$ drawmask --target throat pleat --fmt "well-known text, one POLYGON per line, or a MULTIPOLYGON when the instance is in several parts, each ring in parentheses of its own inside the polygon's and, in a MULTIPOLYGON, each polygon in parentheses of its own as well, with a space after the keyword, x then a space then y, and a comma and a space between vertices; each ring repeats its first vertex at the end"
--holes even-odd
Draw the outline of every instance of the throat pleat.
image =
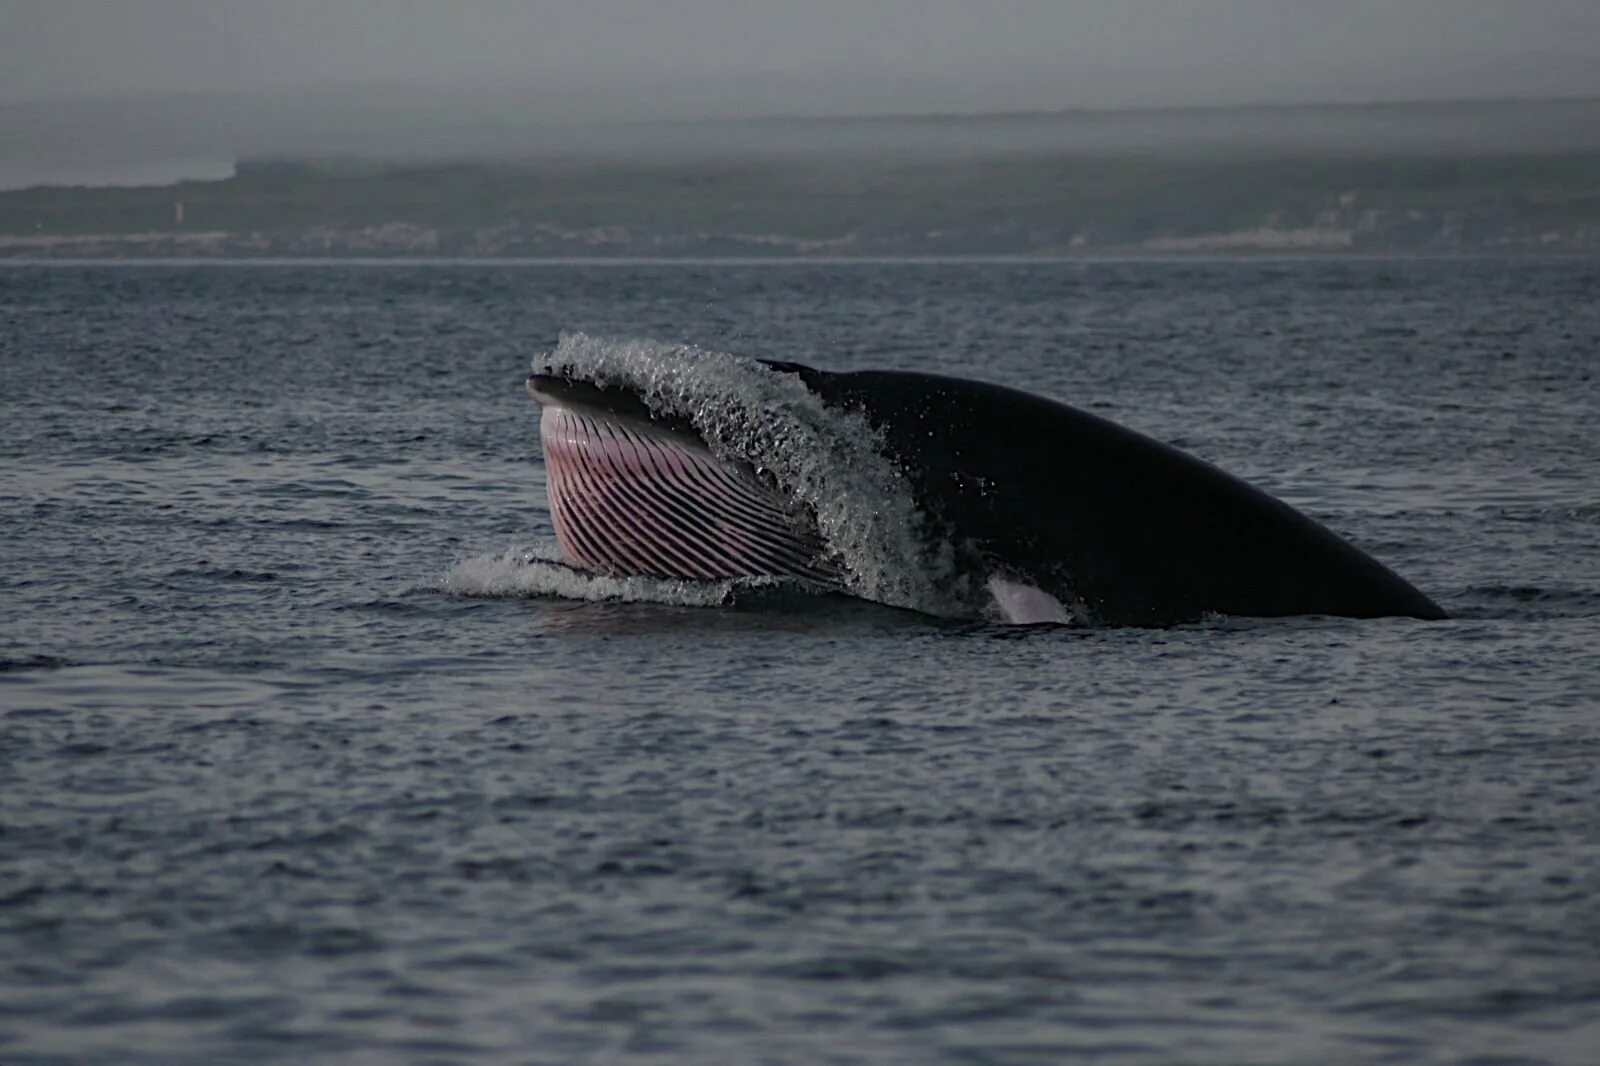
POLYGON ((553 523, 564 556, 571 565, 606 573, 709 579, 754 576, 792 576, 825 582, 835 578, 834 570, 819 559, 822 544, 814 528, 748 469, 720 461, 700 444, 648 425, 613 421, 601 415, 551 404, 544 408, 541 426, 553 523))

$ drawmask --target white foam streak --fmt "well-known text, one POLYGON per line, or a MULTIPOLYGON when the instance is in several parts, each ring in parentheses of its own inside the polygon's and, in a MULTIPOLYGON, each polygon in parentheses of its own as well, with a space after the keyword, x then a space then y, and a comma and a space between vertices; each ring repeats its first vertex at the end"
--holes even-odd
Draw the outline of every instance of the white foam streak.
POLYGON ((473 597, 514 598, 545 597, 596 602, 647 602, 684 606, 711 607, 729 604, 737 590, 774 583, 769 579, 747 579, 708 581, 606 576, 575 570, 560 561, 559 548, 553 541, 547 544, 513 547, 499 553, 491 553, 467 558, 450 567, 441 580, 442 591, 454 595, 473 597))

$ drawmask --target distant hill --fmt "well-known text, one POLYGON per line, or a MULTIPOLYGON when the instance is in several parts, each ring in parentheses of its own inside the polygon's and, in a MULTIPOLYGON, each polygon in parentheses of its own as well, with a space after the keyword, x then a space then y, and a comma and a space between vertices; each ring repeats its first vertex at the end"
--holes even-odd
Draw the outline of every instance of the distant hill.
MULTIPOLYGON (((335 85, 232 94, 172 93, 109 99, 0 104, 0 190, 43 184, 131 184, 155 173, 214 178, 220 167, 245 158, 352 159, 399 162, 508 161, 557 157, 683 158, 888 152, 938 155, 1027 151, 1098 154, 1133 150, 1161 153, 1474 153, 1600 151, 1600 100, 1579 98, 1121 110, 1060 109, 1022 112, 815 116, 801 114, 694 120, 619 121, 597 118, 595 101, 554 92, 432 89, 405 85, 335 85)), ((731 95, 722 107, 736 107, 742 97, 731 95)))
POLYGON ((1600 100, 1345 107, 768 120, 675 124, 590 132, 590 140, 504 158, 459 162, 431 159, 246 159, 230 178, 138 187, 42 187, 0 192, 0 256, 293 255, 605 256, 1090 254, 1278 251, 1384 253, 1520 250, 1600 252, 1600 100))

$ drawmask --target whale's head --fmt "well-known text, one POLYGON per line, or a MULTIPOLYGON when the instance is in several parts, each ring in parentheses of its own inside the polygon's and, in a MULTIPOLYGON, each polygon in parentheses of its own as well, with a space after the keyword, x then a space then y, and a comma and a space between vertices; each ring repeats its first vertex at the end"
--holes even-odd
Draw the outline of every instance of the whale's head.
POLYGON ((707 580, 769 576, 829 583, 836 577, 810 514, 746 463, 717 455, 687 419, 654 411, 635 390, 619 384, 600 385, 565 368, 549 368, 527 378, 527 389, 542 407, 540 427, 551 514, 562 555, 569 565, 603 574, 707 580))
POLYGON ((911 371, 827 371, 684 349, 612 346, 582 336, 563 339, 549 366, 527 382, 543 409, 541 427, 553 524, 567 563, 604 574, 711 580, 763 576, 809 579, 875 601, 960 617, 997 615, 1010 620, 1160 625, 1218 614, 1444 617, 1440 608, 1412 585, 1315 520, 1193 455, 1085 411, 998 384, 911 371))

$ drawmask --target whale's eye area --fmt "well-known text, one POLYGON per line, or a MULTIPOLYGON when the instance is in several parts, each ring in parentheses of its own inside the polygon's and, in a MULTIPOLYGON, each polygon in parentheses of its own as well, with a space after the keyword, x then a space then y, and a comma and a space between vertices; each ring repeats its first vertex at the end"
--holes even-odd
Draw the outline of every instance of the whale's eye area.
POLYGON ((702 442, 674 430, 580 406, 546 402, 540 421, 553 523, 564 558, 573 566, 603 573, 707 580, 759 576, 795 577, 822 582, 833 580, 833 571, 819 559, 822 543, 814 528, 750 470, 718 460, 702 442))

